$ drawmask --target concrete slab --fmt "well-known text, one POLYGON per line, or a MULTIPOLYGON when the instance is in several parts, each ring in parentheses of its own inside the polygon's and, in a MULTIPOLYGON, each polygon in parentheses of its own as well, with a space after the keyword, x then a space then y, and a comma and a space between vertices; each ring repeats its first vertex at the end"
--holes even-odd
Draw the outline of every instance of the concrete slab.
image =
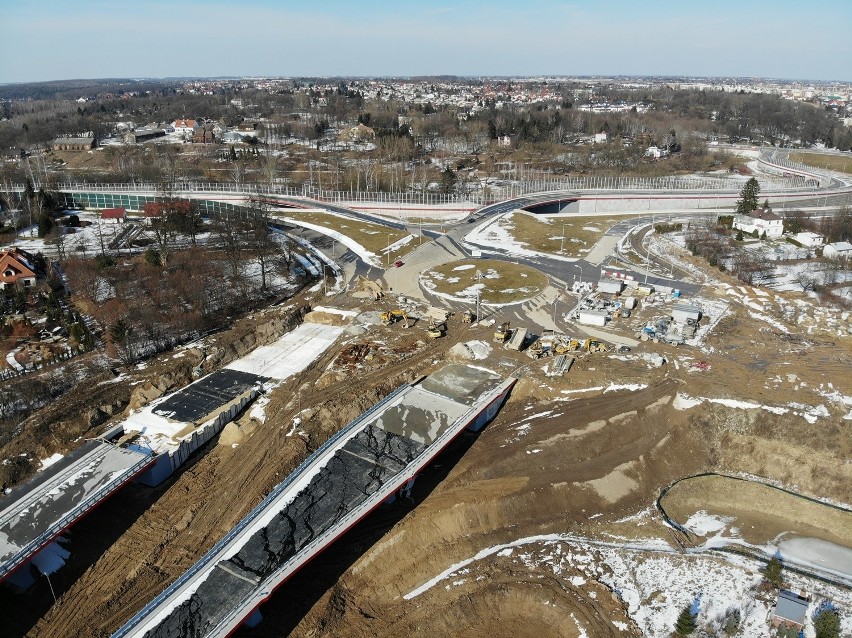
POLYGON ((26 560, 55 535, 70 525, 86 511, 108 496, 151 462, 151 458, 141 453, 98 441, 69 465, 64 465, 46 478, 38 477, 34 483, 23 485, 18 498, 9 502, 5 499, 0 502, 4 507, 0 514, 0 579, 26 560))
POLYGON ((486 369, 462 364, 450 364, 430 375, 420 383, 420 387, 428 391, 462 403, 469 406, 474 404, 483 394, 496 387, 503 380, 497 374, 486 369))

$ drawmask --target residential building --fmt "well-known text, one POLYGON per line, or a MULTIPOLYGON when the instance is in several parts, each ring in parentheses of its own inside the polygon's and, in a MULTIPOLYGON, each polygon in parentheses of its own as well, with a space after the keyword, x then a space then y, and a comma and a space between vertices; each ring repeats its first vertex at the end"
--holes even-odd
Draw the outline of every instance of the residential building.
POLYGON ((824 245, 824 238, 823 236, 813 232, 801 232, 792 236, 793 240, 805 247, 818 247, 824 245))
POLYGON ((770 623, 772 627, 784 626, 793 629, 802 629, 804 626, 810 601, 808 598, 799 595, 794 592, 786 590, 780 590, 776 601, 776 605, 770 616, 770 623))
POLYGON ((823 256, 827 258, 833 259, 848 260, 852 259, 852 243, 846 242, 835 242, 831 243, 825 244, 823 251, 823 256))
POLYGON ((740 230, 746 234, 753 234, 756 230, 758 236, 762 236, 765 231, 767 238, 777 238, 783 236, 783 221, 781 217, 773 213, 770 209, 760 208, 747 215, 735 215, 732 228, 740 230))
POLYGON ((18 248, 13 248, 0 251, 0 288, 4 289, 16 286, 30 287, 35 285, 37 276, 33 256, 29 253, 18 248))
POLYGON ((94 137, 65 137, 63 138, 58 138, 53 142, 52 147, 53 150, 89 150, 95 148, 97 143, 94 137))
POLYGON ((193 143, 209 144, 217 142, 212 125, 206 124, 194 130, 192 137, 193 143))
POLYGON ((191 137, 199 126, 198 122, 193 119, 178 119, 172 123, 175 133, 181 134, 185 137, 191 137))

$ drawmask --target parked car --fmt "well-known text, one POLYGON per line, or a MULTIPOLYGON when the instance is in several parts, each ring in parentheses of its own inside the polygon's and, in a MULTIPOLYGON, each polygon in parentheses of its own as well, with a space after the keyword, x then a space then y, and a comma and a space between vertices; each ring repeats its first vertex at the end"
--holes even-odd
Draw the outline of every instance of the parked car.
POLYGON ((398 260, 394 263, 394 267, 396 267, 398 268, 404 265, 404 262, 400 260, 398 260))

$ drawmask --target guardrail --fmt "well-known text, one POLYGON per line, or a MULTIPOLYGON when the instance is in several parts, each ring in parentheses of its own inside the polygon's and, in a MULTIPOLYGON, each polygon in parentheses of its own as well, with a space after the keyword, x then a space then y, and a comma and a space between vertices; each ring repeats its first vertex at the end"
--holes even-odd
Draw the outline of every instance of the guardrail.
POLYGON ((280 483, 253 509, 194 565, 142 609, 114 634, 111 638, 121 638, 128 635, 138 625, 157 607, 182 587, 217 557, 219 553, 259 516, 264 512, 266 508, 295 482, 301 473, 317 461, 332 447, 352 430, 383 406, 411 386, 405 383, 355 419, 331 437, 291 472, 285 480, 280 483))
MULTIPOLYGON (((103 488, 74 507, 61 519, 53 523, 44 531, 17 552, 15 556, 0 565, 0 579, 4 578, 32 556, 38 550, 71 524, 92 506, 105 498, 103 488)), ((143 457, 138 462, 131 466, 123 477, 122 484, 145 469, 152 462, 151 458, 143 457)), ((47 488, 54 489, 56 481, 47 483, 39 488, 38 493, 44 493, 47 488)), ((102 458, 106 451, 98 455, 102 458)), ((102 448, 107 450, 112 448, 108 448, 102 448)))
MULTIPOLYGON (((356 522, 384 500, 402 484, 416 474, 471 422, 495 400, 515 384, 517 379, 512 377, 503 381, 476 404, 470 407, 456 419, 456 423, 465 423, 462 428, 448 428, 423 451, 434 449, 432 454, 425 454, 401 470, 396 476, 405 475, 403 482, 394 481, 390 490, 381 488, 358 506, 347 513, 322 535, 315 538, 299 550, 299 556, 308 555, 322 543, 327 542, 328 535, 333 532, 332 539, 343 530, 348 529, 348 524, 356 522)), ((236 619, 239 614, 257 594, 257 590, 262 585, 274 582, 277 576, 270 576, 263 581, 252 591, 242 598, 214 629, 218 629, 236 619)))

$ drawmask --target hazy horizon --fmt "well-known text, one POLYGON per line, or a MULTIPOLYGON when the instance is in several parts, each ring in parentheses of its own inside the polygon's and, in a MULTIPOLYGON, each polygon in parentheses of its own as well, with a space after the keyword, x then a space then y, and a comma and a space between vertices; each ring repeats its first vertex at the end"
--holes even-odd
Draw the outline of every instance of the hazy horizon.
POLYGON ((846 31, 852 22, 852 3, 841 0, 818 0, 809 4, 770 0, 754 0, 746 5, 728 0, 692 6, 670 0, 641 3, 613 0, 609 2, 533 0, 522 5, 505 0, 413 2, 409 0, 357 4, 331 0, 309 7, 286 1, 248 0, 240 5, 190 0, 177 5, 156 0, 118 3, 90 0, 74 3, 46 0, 36 5, 0 0, 0 17, 5 25, 4 53, 0 58, 0 84, 88 79, 266 77, 566 77, 620 76, 779 79, 828 82, 852 82, 852 44, 846 31))

